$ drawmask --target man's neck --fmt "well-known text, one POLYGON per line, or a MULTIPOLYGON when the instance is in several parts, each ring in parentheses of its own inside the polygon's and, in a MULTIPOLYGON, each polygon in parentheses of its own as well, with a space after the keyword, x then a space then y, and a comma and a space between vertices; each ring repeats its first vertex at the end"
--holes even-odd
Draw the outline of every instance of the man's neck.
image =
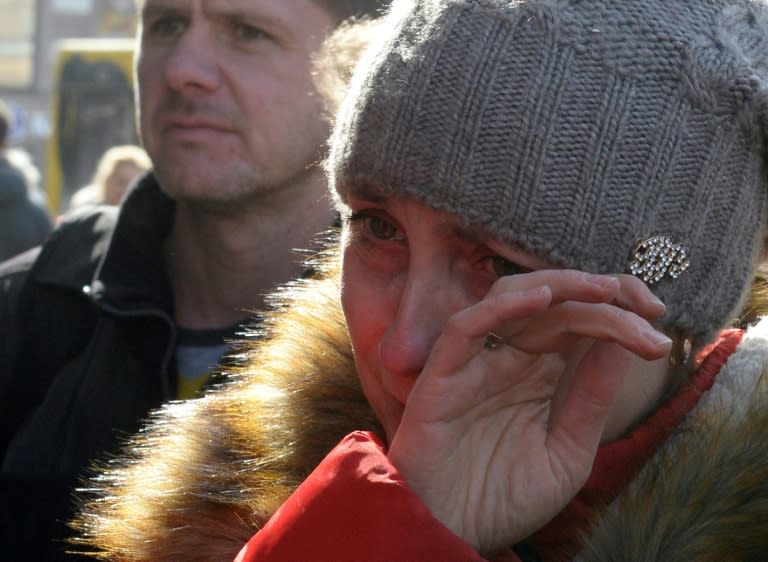
POLYGON ((297 190, 289 203, 280 207, 271 202, 266 204, 233 205, 237 209, 212 211, 184 201, 178 202, 174 226, 165 246, 168 268, 174 295, 176 322, 181 326, 192 329, 206 329, 230 326, 244 319, 264 305, 264 296, 276 286, 297 277, 303 270, 301 253, 295 250, 310 248, 315 237, 332 225, 333 213, 324 188, 297 190))

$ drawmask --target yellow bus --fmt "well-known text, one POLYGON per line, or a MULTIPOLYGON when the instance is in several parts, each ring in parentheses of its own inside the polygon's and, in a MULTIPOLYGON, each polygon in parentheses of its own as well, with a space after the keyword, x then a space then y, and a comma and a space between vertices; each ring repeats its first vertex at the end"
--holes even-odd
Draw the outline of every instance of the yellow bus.
POLYGON ((133 86, 133 56, 135 43, 133 39, 89 39, 65 39, 58 44, 54 86, 51 98, 51 113, 52 131, 46 150, 45 188, 51 212, 58 214, 66 210, 70 198, 77 189, 89 183, 99 158, 110 147, 122 144, 134 144, 138 142, 135 124, 133 86))

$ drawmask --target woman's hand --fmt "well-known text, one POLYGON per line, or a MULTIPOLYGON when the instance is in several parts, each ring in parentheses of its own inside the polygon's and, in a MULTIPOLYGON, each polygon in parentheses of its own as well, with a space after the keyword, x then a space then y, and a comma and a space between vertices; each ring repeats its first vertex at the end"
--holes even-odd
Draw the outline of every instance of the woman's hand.
POLYGON ((545 270, 501 278, 482 301, 454 315, 447 323, 411 393, 400 425, 390 445, 389 456, 412 488, 442 523, 482 552, 509 545, 530 535, 562 510, 587 479, 610 410, 630 364, 640 358, 653 361, 668 353, 672 342, 648 323, 664 313, 664 307, 639 279, 629 276, 599 276, 571 270, 545 270), (503 339, 503 343, 489 347, 485 337, 492 331, 503 339))

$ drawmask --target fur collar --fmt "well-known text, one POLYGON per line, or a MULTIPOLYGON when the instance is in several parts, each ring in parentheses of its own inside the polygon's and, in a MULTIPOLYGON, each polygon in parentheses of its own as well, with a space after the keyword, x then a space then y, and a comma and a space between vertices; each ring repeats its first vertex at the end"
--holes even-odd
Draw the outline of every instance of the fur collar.
POLYGON ((703 396, 681 426, 608 509, 587 540, 581 561, 621 560, 625 562, 655 560, 764 560, 768 551, 768 374, 768 319, 748 330, 742 342, 715 379, 714 387, 703 396))
POLYGON ((359 386, 338 295, 337 260, 330 260, 316 279, 300 280, 275 294, 257 339, 243 343, 233 354, 242 368, 229 374, 229 382, 199 399, 169 404, 153 415, 145 430, 129 440, 123 456, 98 468, 79 494, 86 504, 73 525, 80 536, 72 550, 85 550, 110 560, 193 561, 232 560, 245 543, 342 437, 356 428, 381 432, 359 386))
MULTIPOLYGON (((247 366, 229 376, 233 380, 198 400, 170 404, 154 415, 146 430, 129 441, 126 456, 110 464, 86 484, 83 495, 86 505, 74 524, 81 536, 75 545, 109 559, 166 561, 177 560, 231 560, 250 537, 335 444, 352 429, 368 429, 381 433, 359 387, 338 297, 337 263, 326 266, 324 278, 292 284, 276 296, 266 322, 267 342, 245 344, 237 351, 247 366)), ((765 373, 768 367, 768 321, 749 334, 717 379, 715 389, 702 399, 685 426, 644 469, 628 489, 610 507, 586 543, 583 560, 624 560, 763 559, 768 549, 768 522, 768 415, 765 373)))

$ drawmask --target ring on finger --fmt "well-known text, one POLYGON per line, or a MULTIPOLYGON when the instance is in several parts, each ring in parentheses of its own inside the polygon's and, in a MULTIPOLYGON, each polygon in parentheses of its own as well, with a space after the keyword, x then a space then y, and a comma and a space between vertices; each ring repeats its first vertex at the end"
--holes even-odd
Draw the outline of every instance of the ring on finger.
POLYGON ((494 350, 505 344, 504 339, 500 336, 492 331, 489 331, 486 336, 484 343, 484 348, 490 350, 494 350))

